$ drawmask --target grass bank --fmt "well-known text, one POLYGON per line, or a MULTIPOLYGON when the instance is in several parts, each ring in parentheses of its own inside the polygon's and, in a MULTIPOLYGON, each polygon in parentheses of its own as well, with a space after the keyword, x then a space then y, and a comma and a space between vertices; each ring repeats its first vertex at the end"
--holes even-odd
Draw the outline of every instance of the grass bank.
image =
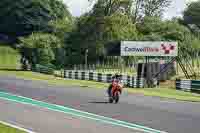
POLYGON ((200 94, 193 93, 180 91, 174 89, 164 88, 155 88, 151 89, 129 89, 129 92, 134 93, 136 93, 147 96, 151 96, 163 98, 169 99, 173 99, 182 101, 199 102, 200 102, 200 94))
MULTIPOLYGON (((95 82, 91 81, 75 80, 68 80, 60 78, 56 78, 55 76, 41 74, 32 72, 16 71, 1 71, 0 69, 0 75, 11 75, 15 76, 19 78, 34 80, 44 81, 50 84, 58 85, 73 86, 78 86, 87 88, 98 89, 104 89, 108 87, 108 84, 106 83, 95 82)), ((141 89, 127 88, 128 92, 134 94, 138 94, 148 96, 153 96, 163 98, 174 99, 184 101, 200 102, 200 94, 198 94, 187 92, 179 91, 174 89, 170 89, 167 87, 163 88, 155 88, 151 89, 147 88, 141 89)))
POLYGON ((20 54, 14 49, 8 46, 4 45, 1 45, 0 43, 0 69, 17 69, 15 68, 19 67, 20 54))
POLYGON ((68 79, 68 80, 61 78, 56 77, 52 75, 47 75, 33 72, 27 71, 6 71, 0 70, 0 75, 10 75, 18 77, 18 78, 27 79, 39 81, 44 81, 50 84, 70 86, 77 86, 93 88, 100 89, 107 87, 109 85, 106 83, 95 82, 91 81, 77 80, 68 79))
POLYGON ((27 132, 21 131, 19 130, 5 125, 0 123, 0 132, 3 133, 25 133, 27 132))

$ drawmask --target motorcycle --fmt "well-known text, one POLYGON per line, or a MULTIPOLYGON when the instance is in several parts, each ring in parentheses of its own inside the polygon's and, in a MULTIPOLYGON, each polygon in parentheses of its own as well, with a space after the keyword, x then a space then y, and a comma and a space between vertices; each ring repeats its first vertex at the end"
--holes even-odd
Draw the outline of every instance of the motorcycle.
POLYGON ((109 103, 113 103, 114 100, 116 104, 117 103, 119 102, 120 94, 121 96, 123 86, 118 82, 120 81, 113 81, 112 83, 111 96, 109 98, 109 103))

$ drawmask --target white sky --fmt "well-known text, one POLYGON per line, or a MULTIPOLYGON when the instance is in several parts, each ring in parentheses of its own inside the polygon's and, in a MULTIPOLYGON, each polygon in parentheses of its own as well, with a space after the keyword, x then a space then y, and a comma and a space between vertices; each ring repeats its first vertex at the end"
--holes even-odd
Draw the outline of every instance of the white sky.
MULTIPOLYGON (((69 9, 73 16, 79 16, 84 13, 88 11, 89 9, 90 11, 91 6, 88 1, 89 0, 63 0, 67 5, 69 9)), ((170 8, 167 9, 164 15, 164 17, 168 19, 169 18, 171 18, 175 16, 181 16, 183 11, 186 6, 186 3, 192 1, 197 1, 195 0, 172 0, 172 4, 171 4, 170 8)))

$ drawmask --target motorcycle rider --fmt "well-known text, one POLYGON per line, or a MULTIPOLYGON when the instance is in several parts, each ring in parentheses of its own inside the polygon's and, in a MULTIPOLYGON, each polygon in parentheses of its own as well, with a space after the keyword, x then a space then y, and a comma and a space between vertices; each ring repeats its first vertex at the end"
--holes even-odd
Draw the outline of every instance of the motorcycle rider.
POLYGON ((112 81, 108 88, 107 92, 108 92, 109 97, 111 97, 112 83, 112 82, 116 80, 121 83, 122 83, 121 76, 117 73, 113 76, 112 77, 112 81))

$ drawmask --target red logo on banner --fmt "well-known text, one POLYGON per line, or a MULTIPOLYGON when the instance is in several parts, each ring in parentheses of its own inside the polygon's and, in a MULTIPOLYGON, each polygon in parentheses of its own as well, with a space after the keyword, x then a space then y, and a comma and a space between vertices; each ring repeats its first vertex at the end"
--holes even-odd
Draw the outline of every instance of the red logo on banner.
POLYGON ((163 44, 161 44, 162 50, 164 50, 165 54, 170 54, 171 51, 175 50, 175 46, 171 44, 170 44, 167 46, 163 44))

